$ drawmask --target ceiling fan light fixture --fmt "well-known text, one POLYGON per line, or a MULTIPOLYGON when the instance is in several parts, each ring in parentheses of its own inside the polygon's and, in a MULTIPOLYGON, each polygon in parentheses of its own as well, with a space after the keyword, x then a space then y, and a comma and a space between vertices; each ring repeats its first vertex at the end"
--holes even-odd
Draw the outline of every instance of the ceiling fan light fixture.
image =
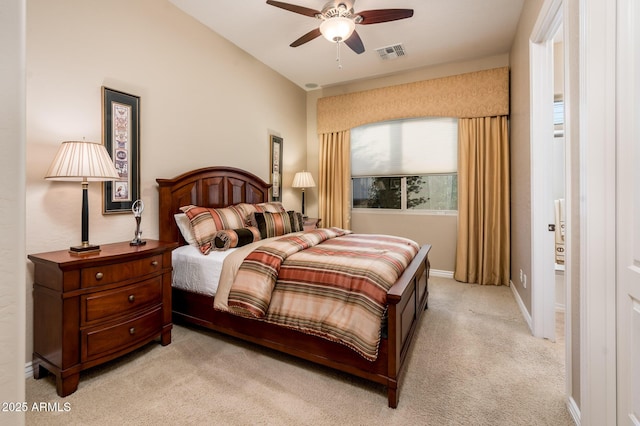
POLYGON ((339 42, 344 41, 350 37, 355 28, 355 22, 351 19, 344 17, 338 17, 340 16, 326 19, 320 24, 320 31, 326 39, 332 42, 339 42))

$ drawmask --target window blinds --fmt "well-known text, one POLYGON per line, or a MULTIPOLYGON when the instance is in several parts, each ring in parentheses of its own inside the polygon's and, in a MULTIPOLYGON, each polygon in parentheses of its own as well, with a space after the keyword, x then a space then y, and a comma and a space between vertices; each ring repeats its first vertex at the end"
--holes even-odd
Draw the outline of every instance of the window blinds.
POLYGON ((351 129, 351 165, 352 177, 375 176, 390 176, 419 175, 437 173, 451 173, 457 171, 457 118, 429 117, 425 118, 401 120, 370 124, 351 129))

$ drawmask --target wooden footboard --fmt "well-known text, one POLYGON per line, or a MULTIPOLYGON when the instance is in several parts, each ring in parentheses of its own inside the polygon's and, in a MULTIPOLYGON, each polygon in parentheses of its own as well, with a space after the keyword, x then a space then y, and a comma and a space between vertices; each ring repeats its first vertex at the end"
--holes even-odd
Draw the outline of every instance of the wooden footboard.
POLYGON ((388 371, 389 378, 387 388, 389 406, 395 408, 399 402, 398 385, 405 361, 411 345, 415 331, 423 312, 428 306, 428 288, 429 264, 428 255, 431 245, 425 245, 397 282, 389 291, 387 295, 388 309, 388 344, 389 348, 388 371))

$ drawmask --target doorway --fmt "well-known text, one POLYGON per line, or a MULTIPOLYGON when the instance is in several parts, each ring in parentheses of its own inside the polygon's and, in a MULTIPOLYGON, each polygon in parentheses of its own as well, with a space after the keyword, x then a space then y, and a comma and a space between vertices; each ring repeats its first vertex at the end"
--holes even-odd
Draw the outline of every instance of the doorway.
MULTIPOLYGON (((554 76, 554 40, 562 28, 562 0, 550 0, 545 3, 532 32, 530 47, 531 93, 531 205, 536 207, 531 209, 532 273, 531 289, 532 293, 532 331, 535 336, 555 341, 556 315, 555 259, 553 248, 555 244, 555 234, 549 226, 555 224, 555 208, 552 195, 554 191, 553 173, 549 173, 548 164, 554 153, 554 131, 553 114, 555 89, 554 76)), ((570 268, 565 268, 565 287, 569 287, 570 268)), ((564 195, 567 199, 571 190, 569 185, 565 185, 564 195)), ((568 133, 564 132, 565 146, 569 145, 568 133)), ((570 310, 569 298, 566 298, 566 311, 570 310)), ((569 203, 565 203, 565 213, 570 209, 569 203)), ((566 258, 570 253, 566 252, 565 264, 569 264, 566 258)), ((568 221, 565 229, 570 230, 568 221)), ((565 162, 568 159, 565 150, 565 162)))
MULTIPOLYGON (((567 30, 563 11, 565 4, 563 0, 547 0, 543 5, 530 37, 531 149, 531 287, 532 305, 531 309, 532 331, 534 336, 556 341, 556 258, 555 254, 556 234, 549 228, 549 224, 556 225, 556 216, 553 173, 549 173, 548 166, 557 146, 554 131, 554 101, 557 95, 554 67, 554 43, 561 36, 563 43, 562 61, 564 65, 571 49, 569 39, 563 35, 567 30)), ((564 109, 563 131, 564 143, 564 192, 565 242, 563 279, 564 287, 564 324, 560 331, 564 331, 565 365, 565 380, 568 395, 571 395, 572 377, 572 308, 571 287, 571 198, 572 194, 571 167, 571 121, 569 104, 571 100, 569 74, 563 65, 563 84, 562 97, 564 109)))

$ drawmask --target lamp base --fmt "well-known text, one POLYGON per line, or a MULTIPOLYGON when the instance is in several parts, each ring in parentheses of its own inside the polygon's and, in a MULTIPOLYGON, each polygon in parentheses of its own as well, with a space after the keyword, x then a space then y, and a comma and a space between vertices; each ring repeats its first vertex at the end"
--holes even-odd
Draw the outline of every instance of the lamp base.
POLYGON ((146 244, 146 242, 145 240, 135 239, 130 242, 130 246, 141 246, 146 244))
POLYGON ((86 244, 88 245, 74 246, 70 247, 69 251, 71 254, 78 255, 83 255, 94 254, 100 252, 100 246, 98 245, 92 245, 86 244))

